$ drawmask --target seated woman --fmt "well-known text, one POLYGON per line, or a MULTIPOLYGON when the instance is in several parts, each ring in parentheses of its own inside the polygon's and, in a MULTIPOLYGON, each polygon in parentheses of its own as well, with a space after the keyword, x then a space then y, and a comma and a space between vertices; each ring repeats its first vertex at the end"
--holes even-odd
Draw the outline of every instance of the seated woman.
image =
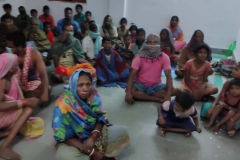
POLYGON ((23 133, 22 131, 26 129, 27 126, 25 125, 33 112, 33 108, 36 107, 39 102, 39 98, 28 98, 24 99, 19 85, 15 76, 14 76, 18 70, 18 59, 17 55, 9 53, 5 53, 0 55, 0 130, 1 130, 0 134, 0 138, 7 138, 3 142, 0 147, 0 157, 5 159, 18 160, 22 159, 21 156, 16 153, 12 150, 10 146, 14 139, 19 133, 23 133))
POLYGON ((116 160, 118 155, 122 153, 130 144, 130 138, 128 132, 125 127, 115 125, 111 126, 108 125, 108 122, 104 115, 105 113, 102 107, 102 103, 98 93, 94 86, 93 79, 90 73, 86 70, 79 69, 73 73, 70 79, 70 89, 66 90, 59 98, 56 102, 56 106, 54 110, 53 121, 52 128, 53 126, 55 140, 58 142, 56 155, 55 160, 69 159, 70 160, 76 159, 87 160, 93 159, 94 160, 116 160))
POLYGON ((168 55, 171 61, 172 63, 172 61, 177 62, 178 58, 178 57, 175 53, 175 49, 174 42, 171 31, 167 28, 164 28, 160 33, 160 43, 162 51, 163 52, 168 55))
POLYGON ((145 44, 145 37, 146 33, 144 29, 143 28, 139 28, 136 33, 137 38, 134 44, 133 42, 130 46, 130 49, 133 53, 135 55, 138 53, 141 48, 143 48, 143 47, 145 44))
POLYGON ((129 30, 131 37, 131 43, 135 43, 137 37, 136 33, 138 29, 138 27, 136 25, 132 25, 129 29, 129 30))
POLYGON ((112 40, 117 39, 118 35, 117 29, 114 25, 113 27, 112 17, 109 15, 107 15, 104 19, 102 27, 100 29, 100 33, 101 37, 108 37, 112 39, 112 40))
POLYGON ((186 44, 185 40, 184 42, 183 40, 184 36, 183 38, 183 32, 181 28, 180 28, 178 24, 179 22, 179 18, 177 16, 173 16, 171 19, 170 24, 168 27, 171 31, 174 39, 174 43, 176 50, 176 52, 180 52, 182 49, 186 44))
POLYGON ((200 44, 195 48, 194 53, 196 58, 187 61, 184 67, 185 69, 184 76, 184 80, 183 78, 181 89, 186 90, 193 94, 195 100, 199 101, 206 97, 207 97, 218 92, 218 88, 214 86, 208 84, 207 80, 209 73, 210 70, 211 72, 211 64, 208 62, 206 60, 210 53, 209 47, 205 44, 200 44))
MULTIPOLYGON (((74 66, 77 64, 75 63, 85 62, 86 60, 84 54, 82 54, 82 47, 80 42, 78 39, 74 38, 73 31, 74 31, 73 28, 72 24, 68 24, 68 23, 64 25, 64 31, 53 44, 52 47, 52 54, 54 62, 54 66, 57 67, 60 65, 65 66, 74 66)), ((65 77, 62 77, 62 76, 52 72, 51 79, 54 83, 61 83, 63 82, 65 77)))
POLYGON ((123 88, 127 87, 126 86, 126 82, 129 75, 129 69, 120 56, 114 49, 112 49, 111 39, 107 37, 104 37, 102 41, 102 43, 103 49, 101 50, 100 51, 96 59, 96 61, 95 66, 97 75, 98 83, 106 87, 114 87, 118 85, 123 88))
POLYGON ((49 51, 50 53, 51 46, 49 41, 44 31, 42 30, 38 27, 39 23, 39 20, 36 18, 32 18, 34 17, 30 18, 30 28, 29 28, 24 32, 25 38, 26 36, 27 41, 34 41, 35 45, 36 45, 37 49, 42 55, 45 62, 46 64, 47 60, 47 58, 49 51))
POLYGON ((127 19, 126 18, 122 18, 120 21, 120 27, 117 28, 118 34, 118 38, 122 41, 124 41, 124 36, 128 34, 127 21, 127 19))
POLYGON ((26 43, 26 39, 23 33, 22 32, 18 32, 16 31, 7 36, 7 46, 11 49, 12 53, 16 54, 19 58, 19 67, 20 69, 17 74, 18 81, 23 91, 25 97, 29 98, 31 97, 35 97, 40 98, 41 103, 47 103, 49 99, 49 95, 51 91, 51 87, 49 85, 46 67, 42 58, 39 52, 29 47, 27 47, 26 43))
MULTIPOLYGON (((187 61, 191 59, 195 58, 194 50, 196 46, 203 43, 207 45, 204 41, 204 33, 200 30, 196 30, 193 35, 190 41, 182 50, 180 54, 180 56, 178 60, 178 68, 175 72, 177 76, 182 77, 184 76, 184 66, 187 61)), ((212 52, 210 47, 208 45, 209 50, 209 53, 206 59, 207 61, 211 62, 212 58, 212 52)), ((209 74, 210 76, 213 72, 214 71, 210 70, 209 74)))
POLYGON ((101 38, 99 31, 98 33, 98 28, 96 24, 95 25, 94 23, 89 26, 89 32, 88 36, 85 37, 82 42, 83 51, 86 55, 86 61, 87 59, 90 63, 91 62, 96 58, 98 54, 101 49, 102 43, 102 36, 101 38))

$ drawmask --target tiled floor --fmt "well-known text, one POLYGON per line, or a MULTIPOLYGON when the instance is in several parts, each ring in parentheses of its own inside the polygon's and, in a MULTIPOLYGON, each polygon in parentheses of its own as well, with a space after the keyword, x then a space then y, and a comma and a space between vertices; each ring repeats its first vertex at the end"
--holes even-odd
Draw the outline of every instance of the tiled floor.
MULTIPOLYGON (((165 138, 160 136, 158 127, 155 124, 157 117, 157 108, 161 104, 150 102, 135 102, 135 104, 131 106, 127 105, 124 101, 125 91, 120 88, 107 88, 99 87, 98 90, 101 96, 105 109, 108 113, 109 120, 114 124, 123 125, 128 127, 131 138, 131 147, 123 154, 118 158, 121 160, 196 160, 225 160, 227 159, 236 160, 240 159, 240 134, 239 134, 233 138, 228 138, 224 129, 219 133, 215 133, 212 131, 203 130, 202 134, 193 133, 191 137, 186 138, 181 134, 171 133, 167 133, 165 138)), ((53 133, 51 127, 52 115, 55 99, 62 93, 63 89, 62 85, 53 86, 53 90, 51 98, 51 104, 47 107, 38 109, 35 114, 39 117, 42 117, 45 121, 46 130, 44 135, 38 139, 33 141, 25 142, 21 136, 17 138, 13 145, 14 150, 23 156, 23 160, 54 160, 55 151, 54 146, 55 142, 53 138, 53 133)), ((174 86, 180 86, 180 80, 174 80, 174 86)), ((201 103, 196 103, 196 108, 200 111, 201 103)), ((202 128, 205 122, 200 120, 200 124, 202 128)), ((164 77, 162 81, 166 81, 164 77)))

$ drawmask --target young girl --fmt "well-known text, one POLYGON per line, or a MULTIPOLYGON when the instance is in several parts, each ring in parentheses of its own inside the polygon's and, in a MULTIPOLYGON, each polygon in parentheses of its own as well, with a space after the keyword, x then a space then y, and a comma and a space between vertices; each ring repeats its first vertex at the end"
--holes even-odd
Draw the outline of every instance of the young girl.
POLYGON ((0 134, 0 138, 7 137, 3 142, 0 147, 0 157, 7 159, 13 159, 20 160, 21 156, 14 152, 10 147, 10 145, 13 141, 16 135, 22 130, 24 125, 33 112, 33 108, 39 103, 39 99, 35 98, 31 98, 23 99, 21 91, 17 81, 14 75, 15 75, 18 70, 18 58, 15 54, 5 53, 0 55, 0 130, 1 130, 0 134))
POLYGON ((131 37, 131 43, 135 43, 137 37, 136 33, 138 29, 138 27, 137 26, 133 24, 129 29, 129 30, 131 37))
MULTIPOLYGON (((233 117, 240 109, 240 81, 235 79, 234 79, 230 81, 229 88, 222 96, 218 102, 216 106, 212 112, 209 123, 205 125, 205 129, 207 129, 208 130, 212 125, 215 120, 220 113, 221 111, 224 116, 224 118, 215 125, 214 130, 214 131, 218 132, 220 127, 221 126, 233 117)), ((237 121, 240 117, 235 117, 235 118, 237 121)))
POLYGON ((179 91, 175 98, 175 100, 170 101, 172 102, 166 101, 166 102, 162 104, 164 105, 158 109, 158 116, 157 125, 161 127, 162 127, 160 132, 161 136, 165 136, 166 131, 167 132, 177 132, 184 133, 186 137, 190 136, 190 132, 196 131, 201 134, 201 128, 199 128, 198 113, 196 109, 193 105, 194 103, 194 99, 192 95, 189 92, 185 91, 179 91), (192 118, 194 122, 194 124, 193 125, 192 118))
POLYGON ((178 58, 178 57, 179 56, 175 55, 175 49, 173 37, 171 31, 167 28, 165 28, 161 30, 160 35, 160 43, 162 51, 163 52, 168 55, 171 61, 173 61, 177 62, 178 58))
POLYGON ((127 21, 127 19, 126 18, 122 18, 120 21, 120 27, 117 28, 118 34, 118 38, 122 41, 124 41, 124 36, 128 34, 127 21))
POLYGON ((186 90, 193 94, 195 100, 200 100, 204 98, 210 98, 209 96, 218 92, 218 88, 207 83, 207 79, 210 71, 212 70, 211 67, 210 63, 206 61, 206 59, 210 53, 209 48, 206 44, 200 44, 195 48, 194 55, 195 53, 195 58, 190 60, 186 62, 185 66, 184 79, 183 78, 181 89, 186 90))

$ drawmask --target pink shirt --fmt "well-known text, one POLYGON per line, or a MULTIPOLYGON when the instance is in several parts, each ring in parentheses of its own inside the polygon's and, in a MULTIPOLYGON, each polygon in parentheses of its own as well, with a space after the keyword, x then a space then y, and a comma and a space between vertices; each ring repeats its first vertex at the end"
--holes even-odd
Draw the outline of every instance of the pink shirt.
POLYGON ((136 56, 133 61, 132 64, 132 68, 138 71, 136 76, 135 77, 135 81, 143 83, 148 86, 152 86, 161 83, 162 70, 169 70, 171 69, 170 60, 168 56, 164 53, 161 54, 163 55, 158 57, 153 60, 152 60, 142 57, 136 56))

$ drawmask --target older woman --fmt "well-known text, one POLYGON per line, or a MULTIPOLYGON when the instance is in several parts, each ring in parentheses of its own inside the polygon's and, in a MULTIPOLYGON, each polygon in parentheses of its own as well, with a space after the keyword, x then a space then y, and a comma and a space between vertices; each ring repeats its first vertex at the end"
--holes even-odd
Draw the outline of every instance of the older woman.
POLYGON ((70 88, 65 91, 56 102, 56 106, 54 110, 53 121, 54 138, 58 142, 56 155, 55 160, 60 160, 64 159, 69 160, 91 160, 89 159, 98 160, 115 160, 118 155, 123 152, 130 143, 130 139, 127 131, 125 127, 116 126, 114 125, 107 128, 107 120, 104 115, 105 112, 103 110, 101 101, 94 85, 92 75, 86 70, 76 70, 72 75, 70 79, 70 88))
MULTIPOLYGON (((191 59, 194 59, 195 57, 194 51, 195 47, 202 43, 203 43, 207 44, 204 41, 204 33, 200 30, 196 30, 193 35, 190 41, 182 50, 180 54, 180 56, 178 60, 178 68, 175 72, 177 76, 178 75, 180 77, 184 76, 184 66, 187 61, 191 59)), ((210 46, 209 48, 209 52, 210 50, 209 57, 208 55, 207 59, 209 62, 212 60, 212 54, 210 46)), ((212 70, 208 73, 211 74, 212 74, 212 70)))
POLYGON ((44 31, 39 28, 39 20, 36 18, 32 17, 31 19, 30 17, 30 28, 27 29, 24 34, 28 42, 29 41, 34 41, 35 45, 36 45, 37 49, 42 55, 46 63, 46 60, 47 56, 50 51, 51 47, 50 43, 44 31))
POLYGON ((114 26, 113 27, 112 17, 109 15, 107 15, 104 19, 102 27, 100 29, 100 33, 101 37, 110 37, 112 39, 116 39, 118 36, 117 28, 114 26))
POLYGON ((182 49, 186 44, 185 40, 184 42, 183 39, 184 41, 183 32, 181 28, 180 28, 178 24, 179 22, 179 18, 177 16, 173 16, 171 19, 170 24, 168 27, 171 31, 174 39, 174 44, 177 52, 180 52, 182 49))

